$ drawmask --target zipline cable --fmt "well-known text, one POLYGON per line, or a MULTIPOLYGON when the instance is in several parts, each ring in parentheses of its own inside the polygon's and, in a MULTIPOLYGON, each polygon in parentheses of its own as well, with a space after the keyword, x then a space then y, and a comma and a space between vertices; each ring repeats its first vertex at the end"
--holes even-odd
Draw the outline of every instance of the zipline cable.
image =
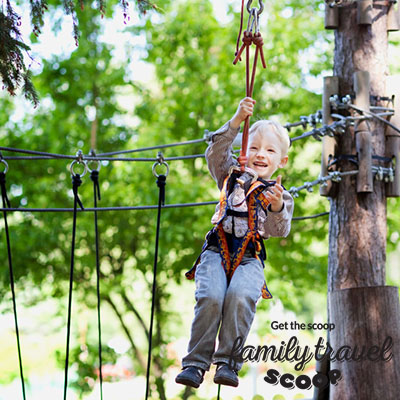
POLYGON ((95 236, 96 260, 96 283, 97 305, 98 332, 98 344, 99 366, 100 393, 101 400, 103 400, 103 386, 102 363, 102 346, 101 329, 100 294, 100 269, 99 246, 98 217, 97 214, 97 200, 101 200, 99 180, 99 175, 100 163, 98 163, 98 168, 95 170, 90 170, 90 177, 93 182, 94 206, 95 209, 94 214, 95 236))
MULTIPOLYGON (((72 177, 72 185, 74 197, 73 220, 71 252, 70 274, 69 285, 68 313, 67 320, 66 354, 65 364, 64 387, 64 395, 63 399, 66 400, 67 398, 68 375, 69 357, 69 350, 70 336, 71 326, 72 304, 73 281, 74 271, 74 260, 76 231, 77 209, 78 204, 82 210, 84 209, 81 201, 78 195, 78 189, 82 182, 80 174, 75 174, 73 170, 73 166, 76 162, 81 163, 83 162, 79 161, 74 161, 70 166, 72 177)), ((83 163, 84 167, 84 171, 82 176, 86 173, 87 169, 86 163, 83 163)))
POLYGON ((25 386, 24 379, 22 361, 22 357, 20 343, 20 339, 18 323, 16 300, 14 276, 12 262, 11 249, 9 232, 6 209, 10 207, 10 203, 7 195, 6 188, 6 174, 8 170, 8 166, 6 162, 2 159, 0 159, 1 163, 5 164, 5 170, 0 173, 0 183, 1 193, 3 208, 3 214, 5 229, 7 247, 9 268, 10 280, 10 287, 11 287, 15 327, 16 333, 18 354, 20 375, 21 383, 22 387, 23 399, 26 400, 25 386))
POLYGON ((146 377, 146 388, 145 399, 147 400, 149 395, 150 372, 151 362, 152 340, 153 329, 154 313, 155 306, 156 286, 158 251, 159 247, 160 225, 161 214, 162 206, 165 202, 165 193, 166 179, 168 175, 169 169, 168 165, 162 157, 161 153, 159 153, 159 160, 153 166, 153 173, 157 180, 157 185, 159 188, 159 194, 158 209, 156 229, 155 250, 153 272, 152 298, 149 333, 148 338, 149 347, 148 354, 146 377), (156 170, 157 165, 163 165, 166 167, 166 171, 165 175, 157 175, 156 170))
POLYGON ((161 145, 134 149, 117 151, 97 154, 99 157, 131 153, 144 151, 162 149, 179 146, 192 144, 203 143, 207 140, 205 136, 204 138, 200 139, 189 140, 184 142, 180 142, 161 145))

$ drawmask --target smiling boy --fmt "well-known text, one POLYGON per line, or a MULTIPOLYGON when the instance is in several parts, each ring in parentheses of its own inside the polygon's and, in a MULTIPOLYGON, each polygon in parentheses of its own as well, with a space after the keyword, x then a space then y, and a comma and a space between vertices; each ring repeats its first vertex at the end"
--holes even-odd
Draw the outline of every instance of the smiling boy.
POLYGON ((248 97, 241 100, 235 115, 221 128, 215 132, 206 151, 206 157, 209 170, 221 191, 220 201, 211 220, 214 227, 207 235, 203 250, 193 268, 185 275, 190 279, 195 278, 196 286, 195 297, 196 301, 195 312, 187 354, 182 361, 183 370, 176 378, 176 382, 197 388, 203 381, 204 373, 209 370, 211 363, 217 364, 217 369, 214 378, 214 383, 237 387, 239 382, 237 374, 242 365, 240 358, 232 364, 231 351, 237 337, 242 337, 244 342, 248 335, 256 310, 256 304, 261 295, 265 298, 272 298, 265 283, 263 270, 265 255, 263 240, 272 236, 283 237, 289 235, 293 208, 293 199, 281 184, 281 175, 274 181, 269 180, 277 169, 286 166, 288 159, 287 153, 291 142, 283 126, 271 121, 258 121, 250 128, 248 150, 245 159, 247 166, 244 173, 239 170, 237 161, 233 158, 231 148, 233 141, 239 132, 240 125, 248 116, 252 115, 255 101, 248 97), (215 352, 216 337, 218 332, 219 345, 215 352))

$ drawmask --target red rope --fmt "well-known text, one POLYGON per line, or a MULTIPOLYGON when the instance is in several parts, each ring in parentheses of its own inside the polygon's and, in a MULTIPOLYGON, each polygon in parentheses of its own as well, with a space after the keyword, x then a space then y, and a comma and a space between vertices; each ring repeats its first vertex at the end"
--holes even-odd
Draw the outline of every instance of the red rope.
MULTIPOLYGON (((264 68, 266 68, 266 65, 263 50, 263 40, 260 32, 257 32, 253 35, 251 31, 250 32, 244 31, 242 39, 242 45, 239 50, 239 43, 243 25, 244 0, 242 0, 240 27, 236 45, 235 58, 233 62, 234 66, 240 59, 242 53, 246 48, 246 97, 252 97, 253 93, 258 57, 259 54, 264 68), (256 45, 256 49, 253 64, 251 78, 250 77, 250 47, 253 43, 256 45)), ((248 144, 249 115, 245 120, 242 137, 242 146, 238 160, 241 166, 241 170, 244 171, 246 160, 246 156, 248 144)), ((251 19, 252 14, 250 16, 251 19)))

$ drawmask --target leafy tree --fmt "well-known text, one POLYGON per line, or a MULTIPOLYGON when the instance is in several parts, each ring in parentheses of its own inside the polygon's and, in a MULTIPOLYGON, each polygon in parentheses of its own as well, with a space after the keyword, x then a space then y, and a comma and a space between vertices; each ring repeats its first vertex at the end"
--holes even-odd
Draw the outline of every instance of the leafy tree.
MULTIPOLYGON (((30 47, 25 43, 20 31, 21 21, 21 17, 10 0, 6 0, 5 5, 3 1, 0 10, 0 76, 3 82, 4 88, 6 88, 10 95, 15 95, 17 89, 22 86, 22 90, 26 98, 32 101, 35 106, 38 106, 39 99, 31 80, 31 75, 24 59, 25 54, 29 57, 30 47)), ((19 1, 21 6, 30 6, 30 15, 33 35, 39 36, 44 23, 45 15, 49 8, 49 4, 56 5, 60 5, 60 1, 34 0, 27 1, 19 1)), ((79 27, 79 9, 84 11, 86 0, 80 0, 75 3, 71 0, 63 0, 62 5, 65 16, 71 16, 73 25, 73 37, 77 46, 79 41, 80 34, 79 27)), ((135 0, 136 5, 139 13, 144 14, 149 10, 160 10, 156 4, 147 0, 135 0)), ((103 17, 107 11, 106 0, 99 0, 97 5, 99 14, 103 17)), ((120 0, 121 5, 124 18, 128 18, 128 2, 125 0, 120 0)), ((114 8, 115 4, 113 0, 110 5, 114 8)))

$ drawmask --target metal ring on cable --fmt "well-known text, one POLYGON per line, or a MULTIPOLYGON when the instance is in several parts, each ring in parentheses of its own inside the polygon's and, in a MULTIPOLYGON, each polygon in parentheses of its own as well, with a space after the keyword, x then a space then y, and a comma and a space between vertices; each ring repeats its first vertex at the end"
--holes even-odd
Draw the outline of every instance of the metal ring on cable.
POLYGON ((163 174, 166 178, 168 176, 169 172, 169 167, 167 163, 166 161, 165 163, 164 157, 161 151, 159 151, 157 155, 157 161, 153 164, 152 171, 153 175, 157 178, 161 175, 157 174, 156 169, 158 165, 164 165, 166 168, 166 172, 167 173, 163 174))
POLYGON ((5 166, 5 168, 3 172, 5 174, 7 173, 9 168, 8 164, 4 159, 0 159, 0 162, 4 164, 5 166))
POLYGON ((87 173, 88 169, 87 165, 85 161, 78 160, 74 160, 70 165, 70 171, 72 176, 76 176, 77 175, 74 170, 74 165, 77 164, 83 164, 84 168, 83 173, 79 175, 82 177, 87 173))
MULTIPOLYGON (((95 171, 99 172, 101 167, 101 163, 100 160, 88 160, 86 164, 88 170, 91 174, 94 170, 95 171), (90 163, 97 163, 97 168, 92 170, 89 166, 90 163)), ((96 157, 94 150, 92 150, 89 152, 89 156, 92 157, 96 157)))
POLYGON ((153 164, 152 171, 153 175, 157 178, 160 176, 156 171, 157 166, 162 165, 164 165, 166 168, 166 172, 162 175, 165 175, 167 177, 169 173, 169 167, 167 163, 168 162, 162 161, 158 161, 153 164))
MULTIPOLYGON (((263 12, 264 8, 264 4, 263 4, 262 0, 259 0, 259 5, 260 7, 258 11, 257 10, 257 15, 259 15, 263 12)), ((251 11, 250 5, 251 7, 252 0, 249 0, 247 3, 247 10, 249 14, 250 14, 252 10, 251 11)))
POLYGON ((79 175, 82 177, 87 173, 88 168, 86 163, 83 157, 83 153, 82 150, 78 150, 76 154, 77 158, 77 159, 73 161, 70 165, 70 171, 72 176, 76 176, 77 174, 75 173, 73 168, 75 164, 82 164, 84 165, 84 169, 82 174, 79 175))

